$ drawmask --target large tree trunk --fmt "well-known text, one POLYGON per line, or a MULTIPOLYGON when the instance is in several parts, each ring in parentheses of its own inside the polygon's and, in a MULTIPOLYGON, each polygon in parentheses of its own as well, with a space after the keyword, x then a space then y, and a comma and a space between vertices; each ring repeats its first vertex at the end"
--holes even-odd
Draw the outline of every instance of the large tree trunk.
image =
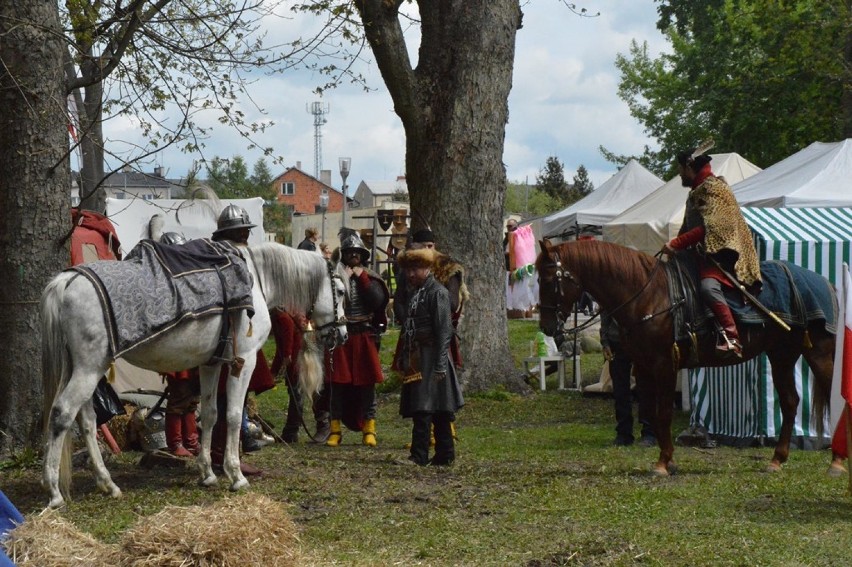
POLYGON ((842 133, 844 138, 852 138, 852 0, 847 0, 845 4, 846 8, 845 16, 847 33, 844 48, 844 66, 845 74, 843 84, 842 102, 843 114, 843 131, 842 133))
POLYGON ((428 221, 436 235, 438 247, 464 263, 471 299, 466 306, 460 334, 466 369, 465 388, 476 392, 502 383, 514 391, 525 387, 509 353, 505 303, 505 277, 502 246, 503 206, 507 180, 502 162, 509 93, 511 87, 516 33, 520 26, 521 15, 518 0, 426 0, 418 2, 422 24, 418 68, 411 68, 397 12, 400 1, 364 0, 356 2, 370 44, 406 132, 406 174, 415 229, 428 221))
POLYGON ((49 278, 69 262, 68 248, 58 243, 70 227, 70 186, 63 72, 63 35, 59 22, 58 6, 55 0, 27 0, 27 2, 0 2, 0 98, 0 214, 0 341, 3 345, 0 370, 0 455, 25 446, 38 447, 41 436, 41 411, 42 401, 40 341, 38 306, 40 295, 49 278))

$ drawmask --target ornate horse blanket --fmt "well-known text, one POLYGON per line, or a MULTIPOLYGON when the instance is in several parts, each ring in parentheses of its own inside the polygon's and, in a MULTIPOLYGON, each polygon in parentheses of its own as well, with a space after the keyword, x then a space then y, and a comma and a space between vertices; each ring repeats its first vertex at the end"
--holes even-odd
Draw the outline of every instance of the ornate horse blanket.
POLYGON ((96 288, 102 305, 109 341, 110 355, 117 358, 127 351, 170 330, 184 320, 223 312, 227 306, 228 313, 244 309, 253 317, 252 278, 246 263, 239 250, 228 242, 214 242, 207 239, 195 239, 181 246, 167 246, 151 240, 142 240, 133 248, 124 261, 99 261, 69 268, 88 278, 96 288))
MULTIPOLYGON (((835 292, 829 281, 819 274, 785 261, 770 260, 759 263, 763 285, 757 300, 791 327, 804 327, 810 322, 820 320, 825 321, 825 329, 830 333, 836 333, 838 307, 835 292)), ((678 255, 677 261, 666 262, 666 270, 669 286, 669 293, 673 305, 684 306, 673 311, 675 322, 675 341, 686 340, 690 331, 702 334, 712 329, 707 323, 713 320, 712 313, 704 307, 696 290, 696 284, 699 280, 697 265, 686 260, 683 255, 678 255)), ((741 292, 726 287, 725 292, 727 301, 738 324, 745 325, 762 324, 775 325, 766 314, 749 303, 745 302, 741 292)))

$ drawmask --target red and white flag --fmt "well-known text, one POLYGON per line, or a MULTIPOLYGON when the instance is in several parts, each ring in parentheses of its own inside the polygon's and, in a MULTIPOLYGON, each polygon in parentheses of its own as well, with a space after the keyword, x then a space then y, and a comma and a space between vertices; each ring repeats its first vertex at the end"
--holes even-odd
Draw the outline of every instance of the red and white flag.
POLYGON ((847 446, 846 421, 850 419, 852 400, 852 281, 848 265, 844 263, 842 273, 842 282, 837 287, 839 310, 837 336, 830 407, 832 439, 832 448, 833 452, 845 458, 849 457, 849 451, 847 446))

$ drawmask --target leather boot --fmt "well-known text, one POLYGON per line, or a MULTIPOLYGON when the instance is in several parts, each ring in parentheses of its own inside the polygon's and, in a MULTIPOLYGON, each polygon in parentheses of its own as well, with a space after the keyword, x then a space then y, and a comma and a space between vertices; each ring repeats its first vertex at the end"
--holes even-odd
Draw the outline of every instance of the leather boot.
POLYGON ((433 427, 436 440, 435 452, 434 456, 430 461, 430 465, 437 466, 448 466, 453 464, 455 457, 454 440, 452 434, 451 423, 452 416, 443 412, 439 412, 434 415, 433 420, 434 427, 433 427))
POLYGON ((281 437, 283 442, 289 444, 293 444, 298 442, 299 429, 301 424, 301 415, 302 409, 301 396, 298 392, 297 388, 288 385, 288 389, 290 396, 288 403, 288 408, 286 421, 282 431, 281 437))
MULTIPOLYGON (((434 448, 436 444, 435 434, 434 429, 434 425, 430 426, 430 431, 429 446, 430 448, 434 448)), ((412 445, 410 441, 403 446, 407 449, 410 449, 412 445)))
POLYGON ((195 412, 192 411, 182 415, 182 427, 183 445, 191 454, 197 456, 199 452, 199 438, 195 412))
POLYGON ((341 422, 340 420, 332 419, 330 423, 330 433, 328 438, 326 442, 326 446, 335 447, 339 446, 342 440, 341 422))
MULTIPOLYGON (((227 425, 224 418, 217 421, 212 430, 211 447, 211 460, 214 468, 221 470, 224 462, 224 452, 227 433, 227 425)), ((240 470, 244 476, 258 476, 264 473, 262 470, 242 461, 240 456, 240 470)))
POLYGON ((363 438, 363 444, 370 447, 374 447, 377 445, 376 434, 376 424, 375 419, 368 419, 365 423, 362 430, 363 438))
POLYGON ((733 354, 738 357, 742 357, 742 347, 740 342, 735 320, 728 305, 723 302, 716 302, 709 305, 722 328, 721 339, 717 344, 716 349, 722 354, 733 354))
POLYGON ((179 457, 189 457, 193 455, 183 446, 182 425, 182 415, 167 413, 165 423, 165 432, 168 450, 173 455, 179 457))
POLYGON ((413 415, 412 424, 412 439, 409 460, 420 466, 426 466, 429 461, 429 446, 430 428, 432 420, 432 414, 422 412, 418 412, 413 415))
POLYGON ((329 438, 331 431, 330 427, 330 423, 328 419, 321 420, 317 420, 316 426, 316 430, 313 436, 312 443, 325 443, 329 438))

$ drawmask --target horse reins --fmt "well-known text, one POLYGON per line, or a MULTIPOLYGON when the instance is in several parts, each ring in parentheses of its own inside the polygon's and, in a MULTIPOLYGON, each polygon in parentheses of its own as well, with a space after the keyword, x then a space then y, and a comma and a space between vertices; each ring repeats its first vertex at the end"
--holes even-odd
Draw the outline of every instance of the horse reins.
MULTIPOLYGON (((552 255, 556 257, 554 263, 555 269, 555 281, 556 299, 554 305, 539 305, 542 309, 547 308, 555 311, 559 330, 575 332, 583 330, 591 326, 600 315, 600 311, 594 313, 591 318, 579 325, 568 329, 563 328, 568 319, 562 316, 561 307, 565 297, 563 286, 563 279, 566 278, 582 292, 583 288, 567 267, 563 267, 558 250, 553 250, 552 255)), ((616 307, 610 310, 610 314, 614 314, 638 298, 650 284, 655 274, 661 266, 661 255, 659 251, 655 256, 655 263, 643 286, 629 298, 616 307)), ((651 320, 660 315, 670 312, 679 306, 674 305, 661 311, 643 316, 639 321, 643 323, 651 320)))

